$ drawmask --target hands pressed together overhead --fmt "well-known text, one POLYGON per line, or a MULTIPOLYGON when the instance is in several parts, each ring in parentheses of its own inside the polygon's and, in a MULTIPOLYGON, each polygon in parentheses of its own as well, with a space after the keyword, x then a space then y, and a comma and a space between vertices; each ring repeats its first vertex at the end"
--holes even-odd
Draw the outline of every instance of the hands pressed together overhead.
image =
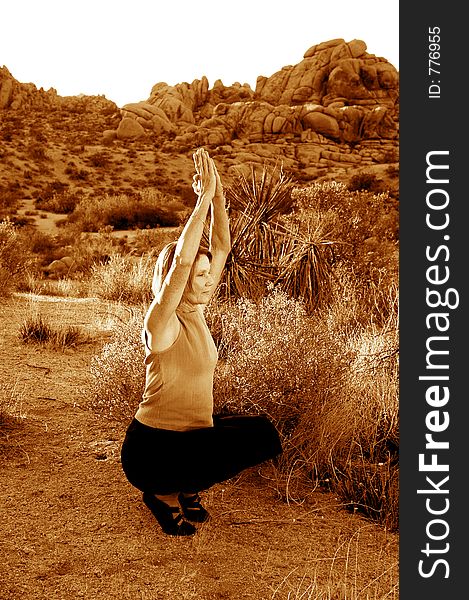
POLYGON ((206 193, 211 198, 221 196, 223 195, 223 189, 220 177, 214 162, 205 149, 199 148, 193 155, 195 170, 192 186, 196 194, 200 197, 206 193))

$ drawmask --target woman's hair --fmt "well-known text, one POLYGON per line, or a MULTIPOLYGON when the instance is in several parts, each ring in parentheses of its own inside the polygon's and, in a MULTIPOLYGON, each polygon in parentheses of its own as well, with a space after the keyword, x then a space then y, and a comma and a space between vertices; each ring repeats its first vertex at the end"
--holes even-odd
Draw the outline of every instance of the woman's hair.
MULTIPOLYGON (((167 244, 161 251, 157 259, 154 270, 151 289, 154 296, 158 294, 169 271, 174 260, 177 243, 178 242, 174 241, 167 244)), ((207 256, 211 262, 212 256, 211 252, 206 247, 201 246, 198 251, 191 269, 187 285, 191 290, 191 285, 196 262, 199 256, 207 256)))

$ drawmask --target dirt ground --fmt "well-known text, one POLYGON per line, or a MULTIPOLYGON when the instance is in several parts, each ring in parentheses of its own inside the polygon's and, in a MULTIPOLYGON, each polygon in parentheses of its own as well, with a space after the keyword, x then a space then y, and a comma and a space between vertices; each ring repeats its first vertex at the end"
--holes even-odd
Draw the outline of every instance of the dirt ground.
POLYGON ((164 535, 141 500, 140 493, 127 482, 120 467, 119 452, 126 424, 108 422, 88 409, 86 393, 91 357, 99 351, 120 308, 92 299, 64 299, 19 295, 0 302, 0 384, 22 398, 22 425, 0 430, 1 524, 0 599, 5 600, 67 600, 71 599, 106 600, 226 599, 287 600, 300 599, 359 600, 398 599, 398 536, 356 514, 348 513, 333 494, 312 490, 306 502, 284 501, 278 494, 273 467, 267 463, 207 491, 202 497, 213 518, 191 538, 177 539, 164 535), (22 321, 34 311, 53 323, 72 323, 91 336, 88 343, 63 351, 22 343, 18 334, 22 321))

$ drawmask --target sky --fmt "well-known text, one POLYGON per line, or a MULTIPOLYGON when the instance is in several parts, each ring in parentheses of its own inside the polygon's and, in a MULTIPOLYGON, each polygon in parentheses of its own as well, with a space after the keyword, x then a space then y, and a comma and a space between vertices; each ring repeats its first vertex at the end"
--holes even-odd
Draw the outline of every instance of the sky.
POLYGON ((235 82, 248 83, 254 90, 258 75, 270 76, 285 66, 300 63, 307 49, 316 44, 337 38, 363 40, 367 46, 367 52, 386 59, 399 69, 399 0, 281 0, 134 0, 11 0, 1 5, 0 66, 6 66, 15 79, 23 83, 32 83, 45 89, 54 88, 59 95, 104 95, 119 106, 148 99, 153 85, 162 82, 173 85, 207 77, 211 88, 218 78, 227 86, 235 82))

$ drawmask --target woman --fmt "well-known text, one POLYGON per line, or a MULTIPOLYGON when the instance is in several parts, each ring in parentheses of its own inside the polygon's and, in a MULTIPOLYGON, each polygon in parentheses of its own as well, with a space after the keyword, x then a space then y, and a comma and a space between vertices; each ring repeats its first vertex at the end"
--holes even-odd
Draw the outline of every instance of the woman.
POLYGON ((123 469, 130 483, 143 492, 143 500, 167 534, 181 536, 191 535, 197 531, 193 523, 206 521, 209 515, 201 503, 199 492, 234 476, 244 469, 274 457, 281 452, 279 437, 273 425, 263 416, 227 417, 213 416, 213 376, 218 357, 217 350, 204 318, 203 310, 216 288, 230 250, 230 230, 221 180, 214 163, 205 150, 199 149, 193 155, 196 171, 192 186, 197 195, 196 205, 177 242, 170 243, 161 251, 155 266, 152 287, 154 298, 145 316, 142 337, 145 348, 146 381, 142 400, 127 431, 121 453, 123 469), (210 249, 201 248, 202 233, 210 210, 210 249))

